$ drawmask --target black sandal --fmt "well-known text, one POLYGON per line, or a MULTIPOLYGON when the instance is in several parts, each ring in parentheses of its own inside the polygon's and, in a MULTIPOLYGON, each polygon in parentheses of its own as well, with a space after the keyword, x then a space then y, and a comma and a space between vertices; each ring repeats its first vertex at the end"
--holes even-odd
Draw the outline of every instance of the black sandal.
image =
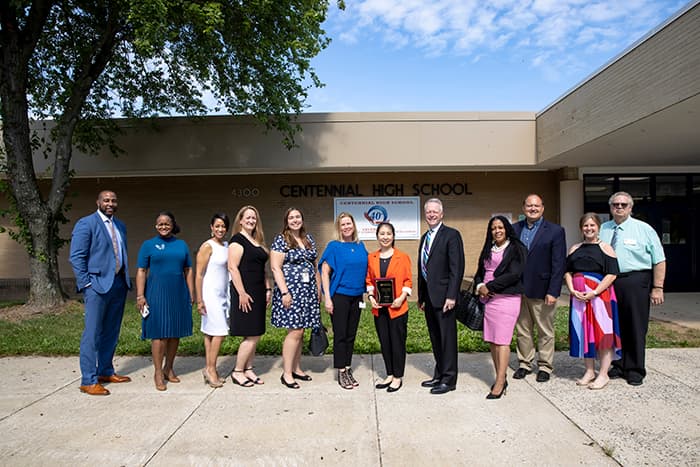
POLYGON ((284 373, 280 376, 280 380, 282 384, 288 388, 293 389, 300 389, 300 385, 295 381, 292 383, 287 383, 284 377, 284 373))
POLYGON ((253 381, 247 378, 242 382, 238 381, 234 376, 234 374, 238 373, 240 374, 244 374, 244 378, 245 377, 244 370, 238 370, 234 369, 231 374, 231 379, 234 384, 239 386, 248 388, 249 387, 253 387, 254 385, 253 381))
MULTIPOLYGON (((265 383, 257 375, 255 379, 250 378, 246 376, 246 377, 248 380, 249 381, 256 385, 261 385, 265 383)), ((245 372, 250 371, 252 371, 254 367, 250 367, 243 370, 245 377, 245 372)))

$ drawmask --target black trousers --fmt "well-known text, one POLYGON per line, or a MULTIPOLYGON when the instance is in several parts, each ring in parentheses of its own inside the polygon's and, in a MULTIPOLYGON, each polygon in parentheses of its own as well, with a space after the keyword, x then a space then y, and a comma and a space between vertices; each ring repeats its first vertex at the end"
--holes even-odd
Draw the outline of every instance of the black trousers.
POLYGON ((618 303, 618 307, 622 352, 622 360, 614 361, 613 365, 621 367, 626 377, 631 373, 636 373, 642 377, 646 376, 645 363, 645 346, 650 314, 650 296, 652 276, 652 271, 635 271, 619 275, 615 281, 614 286, 618 303))
POLYGON ((429 301, 424 304, 424 312, 434 355, 436 362, 433 378, 441 380, 439 382, 449 385, 456 385, 457 377, 457 334, 456 319, 454 309, 444 314, 441 308, 433 308, 429 301))
POLYGON ((333 313, 331 316, 333 331, 333 350, 334 368, 343 368, 351 366, 354 345, 360 318, 360 310, 359 306, 362 296, 350 296, 336 293, 332 296, 333 308, 333 313))
POLYGON ((386 307, 379 308, 379 316, 374 318, 375 327, 379 340, 387 376, 394 376, 401 379, 404 375, 406 358, 406 344, 407 334, 408 312, 393 319, 390 318, 389 312, 386 307))

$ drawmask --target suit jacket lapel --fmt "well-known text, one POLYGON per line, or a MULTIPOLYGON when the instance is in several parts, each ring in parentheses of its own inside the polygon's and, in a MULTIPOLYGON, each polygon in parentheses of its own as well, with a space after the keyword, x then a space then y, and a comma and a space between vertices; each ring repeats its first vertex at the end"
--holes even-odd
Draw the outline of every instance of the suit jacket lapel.
POLYGON ((94 216, 96 234, 101 235, 106 235, 107 239, 111 242, 111 237, 108 230, 106 223, 99 214, 100 213, 95 212, 93 216, 94 216))

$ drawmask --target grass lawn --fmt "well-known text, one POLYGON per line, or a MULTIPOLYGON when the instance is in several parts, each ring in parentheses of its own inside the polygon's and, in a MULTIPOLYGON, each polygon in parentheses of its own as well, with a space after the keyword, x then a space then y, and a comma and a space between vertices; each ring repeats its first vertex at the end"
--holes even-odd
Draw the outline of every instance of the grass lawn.
MULTIPOLYGON (((82 304, 73 301, 61 313, 30 318, 19 321, 0 319, 0 356, 21 355, 77 355, 83 326, 82 304)), ((652 320, 647 340, 647 348, 667 347, 700 347, 700 331, 652 320)), ((141 319, 133 302, 127 302, 117 353, 121 355, 150 355, 150 341, 140 340, 141 319)), ((407 348, 409 353, 432 352, 422 311, 412 303, 409 312, 407 348)), ((359 354, 378 353, 380 349, 371 313, 363 309, 354 351, 359 354)), ((279 355, 286 330, 269 326, 269 316, 267 331, 258 344, 258 355, 279 355)), ((458 343, 460 352, 488 352, 488 345, 482 341, 481 334, 458 324, 458 343)), ((181 340, 179 355, 204 356, 203 338, 200 331, 200 316, 193 311, 194 335, 181 340)), ((568 350, 568 307, 559 307, 556 316, 556 350, 568 350)), ((226 339, 221 350, 222 355, 235 353, 242 338, 231 337, 226 339)), ((322 318, 329 332, 330 347, 328 353, 332 352, 332 332, 329 316, 323 311, 322 318)), ((2 303, 0 307, 17 305, 17 303, 2 303)), ((514 340, 511 349, 515 351, 514 340)))

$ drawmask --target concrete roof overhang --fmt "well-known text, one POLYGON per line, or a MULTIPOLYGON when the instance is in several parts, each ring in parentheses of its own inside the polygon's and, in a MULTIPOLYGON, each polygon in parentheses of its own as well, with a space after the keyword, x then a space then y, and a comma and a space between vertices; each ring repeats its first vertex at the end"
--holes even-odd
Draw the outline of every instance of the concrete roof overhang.
POLYGON ((688 3, 682 10, 608 63, 536 116, 537 147, 537 164, 539 168, 587 167, 698 166, 700 162, 700 0, 688 3))
POLYGON ((555 169, 564 167, 587 166, 609 167, 632 166, 684 166, 700 164, 700 95, 696 95, 637 120, 556 155, 537 165, 542 168, 555 169))

